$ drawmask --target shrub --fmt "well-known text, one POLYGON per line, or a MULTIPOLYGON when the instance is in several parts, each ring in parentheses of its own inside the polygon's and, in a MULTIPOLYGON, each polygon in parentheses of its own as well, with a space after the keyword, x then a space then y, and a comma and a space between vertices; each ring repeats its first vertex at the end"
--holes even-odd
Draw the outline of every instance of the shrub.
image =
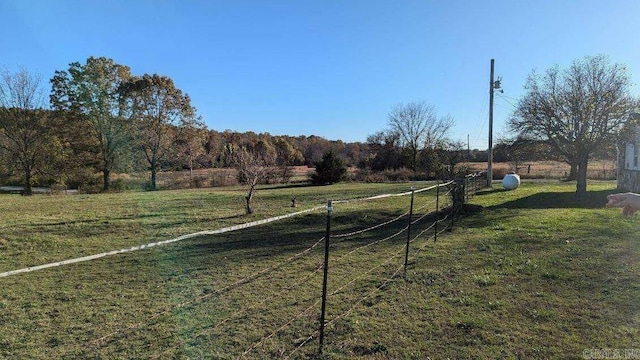
POLYGON ((347 168, 343 160, 337 156, 332 150, 324 153, 321 161, 316 164, 315 172, 311 174, 312 183, 317 185, 332 184, 344 180, 347 173, 347 168))

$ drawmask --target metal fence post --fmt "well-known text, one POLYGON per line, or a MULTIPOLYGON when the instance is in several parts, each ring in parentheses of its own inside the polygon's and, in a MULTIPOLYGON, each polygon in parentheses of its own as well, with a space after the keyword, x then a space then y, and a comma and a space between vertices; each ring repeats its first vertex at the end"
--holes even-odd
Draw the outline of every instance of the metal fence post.
POLYGON ((454 184, 453 197, 453 205, 451 211, 451 220, 450 225, 448 229, 449 232, 453 231, 454 224, 456 215, 459 211, 463 209, 466 203, 464 194, 467 191, 465 181, 462 179, 456 179, 453 184, 454 184))
POLYGON ((327 218, 325 240, 325 247, 324 270, 323 283, 322 300, 320 322, 319 345, 319 354, 322 355, 323 351, 325 320, 326 301, 327 295, 328 264, 329 260, 330 229, 332 209, 333 211, 332 200, 329 200, 327 206, 327 218))
POLYGON ((451 219, 449 227, 447 229, 448 232, 451 232, 453 229, 456 209, 460 206, 460 202, 464 200, 464 194, 462 194, 462 200, 460 195, 465 190, 460 185, 460 180, 454 180, 452 184, 453 184, 453 192, 452 190, 453 199, 450 213, 451 219))
POLYGON ((404 277, 406 277, 406 273, 408 264, 408 260, 409 250, 411 231, 412 219, 414 203, 414 199, 415 187, 411 186, 411 198, 410 205, 409 218, 407 231, 407 235, 406 250, 405 254, 404 271, 404 277))
POLYGON ((439 200, 440 188, 439 181, 437 181, 436 186, 436 210, 435 214, 434 233, 434 244, 437 240, 439 215, 438 216, 439 210, 439 200))

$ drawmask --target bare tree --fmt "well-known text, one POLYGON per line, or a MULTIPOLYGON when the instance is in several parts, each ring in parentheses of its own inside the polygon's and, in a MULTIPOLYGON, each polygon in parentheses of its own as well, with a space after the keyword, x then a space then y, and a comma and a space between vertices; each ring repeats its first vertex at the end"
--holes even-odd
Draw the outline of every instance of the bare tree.
POLYGON ((453 124, 453 119, 449 116, 438 118, 437 114, 433 106, 423 101, 397 105, 388 115, 388 123, 392 131, 396 132, 400 136, 401 145, 408 151, 409 159, 409 166, 412 171, 416 171, 419 151, 425 148, 435 148, 445 140, 448 133, 453 124))
POLYGON ((516 110, 508 122, 512 131, 547 141, 565 158, 568 163, 577 165, 577 176, 576 197, 585 197, 587 188, 586 180, 589 157, 608 142, 613 142, 620 128, 629 120, 633 110, 637 108, 638 102, 630 94, 631 82, 625 66, 620 64, 611 64, 606 56, 601 55, 573 61, 570 67, 562 71, 558 66, 550 68, 542 75, 532 72, 525 85, 526 93, 520 100, 516 110))
POLYGON ((252 201, 257 190, 257 185, 263 183, 276 176, 279 168, 276 161, 277 157, 275 149, 272 145, 261 140, 256 145, 254 149, 240 148, 233 149, 236 166, 240 180, 249 187, 247 195, 245 197, 245 208, 247 214, 251 214, 255 211, 252 206, 252 201))
POLYGON ((32 195, 32 188, 33 178, 36 172, 42 172, 46 166, 51 164, 50 158, 55 154, 55 144, 52 140, 52 117, 50 112, 44 108, 46 103, 43 90, 41 86, 41 78, 22 69, 14 73, 4 69, 0 75, 0 147, 9 157, 8 163, 16 167, 22 174, 23 194, 32 195))

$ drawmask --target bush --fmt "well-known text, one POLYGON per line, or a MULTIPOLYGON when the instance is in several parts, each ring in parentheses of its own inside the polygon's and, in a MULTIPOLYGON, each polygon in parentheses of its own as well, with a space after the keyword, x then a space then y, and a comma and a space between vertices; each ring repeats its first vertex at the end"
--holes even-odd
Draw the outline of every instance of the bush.
POLYGON ((334 152, 330 150, 323 155, 322 161, 316 164, 315 172, 311 174, 311 179, 313 184, 317 185, 332 184, 344 180, 347 173, 347 168, 343 160, 337 156, 334 152))

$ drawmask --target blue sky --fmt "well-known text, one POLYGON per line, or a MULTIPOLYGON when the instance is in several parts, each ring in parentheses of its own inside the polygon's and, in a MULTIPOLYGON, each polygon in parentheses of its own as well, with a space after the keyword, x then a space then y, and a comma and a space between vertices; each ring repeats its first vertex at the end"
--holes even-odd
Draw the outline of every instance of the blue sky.
POLYGON ((468 134, 472 148, 486 149, 487 145, 488 91, 490 58, 496 59, 496 75, 502 75, 504 92, 495 99, 494 138, 504 134, 504 123, 522 92, 527 75, 534 69, 542 71, 556 64, 565 67, 573 60, 588 55, 607 54, 613 62, 626 64, 632 75, 634 95, 638 95, 640 67, 640 1, 631 0, 449 1, 306 0, 218 1, 117 0, 103 1, 72 1, 0 0, 1 65, 13 69, 21 65, 48 80, 56 70, 66 70, 72 61, 84 62, 88 56, 104 56, 131 67, 133 74, 156 73, 172 77, 177 86, 187 93, 210 129, 263 132, 279 135, 318 135, 334 140, 365 141, 367 136, 385 128, 389 111, 397 104, 421 99, 433 105, 440 115, 450 114, 456 122, 450 137, 466 142, 468 134))

